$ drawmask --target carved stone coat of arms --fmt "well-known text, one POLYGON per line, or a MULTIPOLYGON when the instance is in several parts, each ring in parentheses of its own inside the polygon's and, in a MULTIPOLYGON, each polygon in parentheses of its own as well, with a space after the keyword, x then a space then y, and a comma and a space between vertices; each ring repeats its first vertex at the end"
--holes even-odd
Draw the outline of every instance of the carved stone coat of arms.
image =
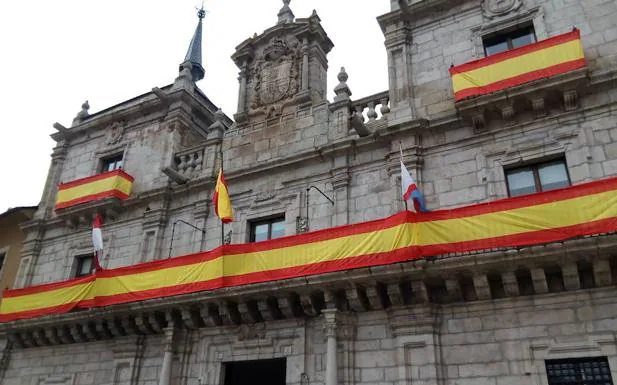
POLYGON ((263 109, 268 117, 279 115, 285 100, 295 95, 298 90, 298 75, 299 57, 297 48, 291 46, 286 42, 280 39, 274 39, 264 51, 262 55, 255 63, 253 71, 254 81, 253 95, 251 106, 253 110, 263 109))

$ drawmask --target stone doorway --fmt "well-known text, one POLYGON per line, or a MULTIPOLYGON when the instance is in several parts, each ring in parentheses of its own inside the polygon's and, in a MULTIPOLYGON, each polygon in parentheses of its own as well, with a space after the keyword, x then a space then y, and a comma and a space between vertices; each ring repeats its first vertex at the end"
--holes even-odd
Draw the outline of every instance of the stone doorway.
POLYGON ((223 385, 254 385, 258 384, 279 385, 285 385, 286 381, 286 358, 278 358, 272 359, 248 361, 244 361, 228 362, 224 364, 224 380, 223 385))

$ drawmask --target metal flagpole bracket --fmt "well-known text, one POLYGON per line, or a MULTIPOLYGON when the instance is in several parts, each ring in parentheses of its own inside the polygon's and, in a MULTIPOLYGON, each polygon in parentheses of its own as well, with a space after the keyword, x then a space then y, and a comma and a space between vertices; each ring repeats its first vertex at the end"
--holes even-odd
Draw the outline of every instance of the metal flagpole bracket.
POLYGON ((307 230, 310 229, 309 212, 309 192, 311 189, 315 189, 333 205, 336 203, 321 190, 317 187, 313 185, 312 185, 307 188, 306 189, 306 212, 307 230))
POLYGON ((203 234, 207 233, 206 232, 205 229, 202 229, 195 226, 183 220, 179 219, 175 221, 174 222, 172 226, 172 231, 170 245, 169 250, 168 259, 171 258, 172 249, 173 245, 175 230, 176 225, 179 221, 180 222, 189 226, 199 231, 203 234))

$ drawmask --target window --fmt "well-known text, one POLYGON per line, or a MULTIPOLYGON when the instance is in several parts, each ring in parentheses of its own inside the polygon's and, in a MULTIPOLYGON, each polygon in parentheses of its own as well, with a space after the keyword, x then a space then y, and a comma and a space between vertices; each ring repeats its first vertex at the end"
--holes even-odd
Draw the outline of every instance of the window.
POLYGON ((485 54, 487 56, 528 45, 536 42, 536 38, 533 26, 529 26, 517 29, 508 32, 490 36, 483 39, 485 54))
POLYGON ((511 197, 562 188, 570 185, 569 177, 564 159, 550 161, 511 169, 505 171, 507 183, 508 192, 511 197))
POLYGON ((93 259, 93 255, 84 255, 75 257, 76 262, 75 277, 76 278, 92 274, 94 268, 93 259))
POLYGON ((613 384, 609 367, 608 362, 606 357, 598 357, 596 358, 564 359, 554 360, 547 360, 545 363, 547 372, 548 384, 551 385, 611 385, 613 384))
MULTIPOLYGON (((0 251, 0 278, 1 278, 5 261, 6 255, 7 254, 6 251, 0 251)), ((1 287, 0 289, 1 291, 1 287)))
POLYGON ((281 237, 285 235, 285 230, 284 217, 277 217, 266 220, 262 220, 251 222, 250 227, 250 242, 257 242, 281 237))
POLYGON ((115 156, 103 159, 102 158, 101 165, 101 173, 112 171, 123 168, 123 155, 121 154, 115 156))

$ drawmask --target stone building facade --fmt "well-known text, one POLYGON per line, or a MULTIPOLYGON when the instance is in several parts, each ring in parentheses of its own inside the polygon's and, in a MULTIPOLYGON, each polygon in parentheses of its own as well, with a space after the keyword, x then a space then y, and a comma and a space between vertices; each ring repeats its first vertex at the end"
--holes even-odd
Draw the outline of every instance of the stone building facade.
POLYGON ((12 288, 19 264, 22 244, 26 236, 19 226, 24 222, 30 220, 37 208, 36 207, 17 207, 9 209, 0 215, 0 287, 2 290, 12 288))
MULTIPOLYGON (((353 82, 341 68, 332 102, 327 99, 327 55, 333 46, 316 13, 300 19, 294 16, 286 0, 276 25, 238 45, 232 59, 239 69, 238 111, 229 118, 194 84, 206 74, 201 63, 201 19, 175 82, 91 115, 86 102, 70 128, 57 123, 51 165, 42 199, 34 218, 24 226, 27 234, 15 285, 22 287, 61 281, 78 275, 91 248, 90 222, 95 211, 105 214, 103 267, 114 268, 212 249, 221 244, 220 224, 210 201, 217 173, 222 161, 236 216, 225 235, 231 243, 246 243, 259 236, 257 226, 288 235, 386 217, 404 209, 400 198, 399 149, 408 168, 416 177, 430 209, 445 209, 508 197, 522 173, 534 173, 535 188, 542 189, 538 170, 555 164, 564 168, 569 185, 617 175, 617 2, 592 0, 391 0, 391 12, 377 17, 385 38, 389 83, 383 93, 352 99, 353 82), (579 28, 587 67, 470 100, 455 101, 448 68, 484 57, 491 41, 508 46, 527 32, 537 42, 579 28), (55 211, 57 184, 91 176, 119 163, 135 180, 129 199, 97 201, 55 211)), ((604 374, 603 385, 617 378, 617 269, 615 233, 517 249, 495 250, 265 283, 1 324, 0 383, 7 385, 72 384, 146 385, 241 384, 252 360, 259 360, 274 383, 282 370, 285 384, 452 384, 549 384, 549 369, 560 364, 580 377, 589 366, 604 374)))

